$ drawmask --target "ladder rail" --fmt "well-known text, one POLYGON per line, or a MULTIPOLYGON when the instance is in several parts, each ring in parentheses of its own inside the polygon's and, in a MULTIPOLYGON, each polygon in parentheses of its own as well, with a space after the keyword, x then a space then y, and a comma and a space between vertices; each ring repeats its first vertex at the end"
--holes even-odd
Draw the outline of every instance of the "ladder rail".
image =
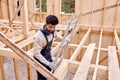
MULTIPOLYGON (((58 59, 55 65, 58 66, 56 68, 60 65, 63 59, 66 54, 68 48, 68 44, 69 44, 68 42, 65 46, 63 53, 59 60, 58 59)), ((75 32, 76 26, 77 28, 77 23, 80 17, 80 11, 75 21, 74 26, 70 35, 71 36, 67 36, 70 40, 75 32)))

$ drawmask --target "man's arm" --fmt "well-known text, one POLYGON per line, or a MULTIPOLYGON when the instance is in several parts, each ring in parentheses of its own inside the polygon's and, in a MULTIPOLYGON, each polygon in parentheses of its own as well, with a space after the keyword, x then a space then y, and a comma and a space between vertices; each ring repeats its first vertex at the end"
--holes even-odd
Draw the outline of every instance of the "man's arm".
POLYGON ((58 39, 63 40, 63 36, 61 36, 61 35, 56 32, 58 31, 55 31, 55 37, 58 39))
POLYGON ((42 49, 43 44, 44 40, 43 42, 40 38, 36 37, 34 39, 34 57, 35 57, 41 62, 47 65, 51 64, 50 63, 50 62, 45 59, 40 53, 42 49))

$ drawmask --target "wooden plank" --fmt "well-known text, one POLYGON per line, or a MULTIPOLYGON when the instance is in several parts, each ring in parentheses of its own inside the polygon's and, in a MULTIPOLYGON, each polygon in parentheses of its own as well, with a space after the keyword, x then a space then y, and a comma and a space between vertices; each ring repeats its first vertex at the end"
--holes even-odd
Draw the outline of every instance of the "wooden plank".
POLYGON ((116 44, 118 49, 119 55, 120 53, 120 42, 116 29, 114 29, 114 33, 116 44))
POLYGON ((47 15, 52 14, 54 14, 54 2, 53 4, 54 0, 46 0, 47 2, 47 15))
POLYGON ((87 78, 87 76, 90 66, 93 54, 95 45, 95 43, 91 43, 91 45, 90 43, 83 57, 78 69, 77 70, 77 71, 74 78, 72 79, 75 80, 86 80, 87 78))
POLYGON ((0 48, 0 55, 3 56, 13 58, 22 60, 22 57, 21 59, 18 55, 17 56, 15 52, 14 52, 10 49, 4 48, 0 48))
POLYGON ((4 47, 5 45, 5 43, 4 45, 1 41, 0 43, 0 47, 4 47))
MULTIPOLYGON (((13 17, 13 10, 12 12, 13 8, 13 0, 9 1, 11 0, 7 0, 7 5, 8 15, 9 23, 11 20, 12 15, 13 17)), ((10 26, 11 26, 11 25, 10 24, 10 26)))
MULTIPOLYGON (((10 22, 10 26, 12 24, 18 12, 21 8, 23 4, 24 0, 22 0, 19 7, 18 8, 15 13, 13 17, 13 14, 10 22)), ((26 12, 25 10, 24 12, 26 12)))
POLYGON ((6 14, 8 14, 7 7, 7 0, 1 0, 1 5, 2 11, 3 19, 8 19, 8 15, 6 14))
MULTIPOLYGON (((60 10, 61 6, 59 5, 61 5, 60 0, 54 0, 54 16, 55 14, 58 18, 59 20, 59 14, 61 11, 60 10)), ((48 5, 48 7, 49 7, 49 6, 48 5)))
POLYGON ((89 29, 82 40, 77 48, 71 57, 70 60, 75 60, 77 56, 79 53, 79 52, 87 39, 91 31, 91 28, 89 28, 89 29))
POLYGON ((29 44, 33 42, 33 36, 29 38, 28 38, 25 40, 24 40, 17 44, 20 48, 22 48, 29 44))
POLYGON ((4 65, 3 61, 3 57, 1 56, 0 56, 0 80, 5 80, 5 75, 4 68, 3 63, 4 65))
POLYGON ((11 40, 11 41, 16 42, 20 41, 24 39, 24 35, 22 34, 20 34, 20 35, 12 37, 11 40))
POLYGON ((93 79, 91 80, 96 80, 97 75, 97 71, 99 62, 100 53, 100 49, 102 41, 103 29, 102 27, 100 34, 99 42, 98 46, 98 50, 96 60, 95 66, 96 65, 93 75, 93 79))
POLYGON ((29 27, 28 22, 29 24, 28 15, 28 9, 27 0, 23 0, 24 2, 24 4, 23 11, 24 9, 23 14, 24 12, 23 16, 24 14, 23 21, 23 33, 25 38, 27 38, 29 33, 28 34, 29 30, 29 27))
POLYGON ((120 78, 120 71, 118 61, 116 50, 115 46, 109 46, 108 49, 108 79, 111 80, 117 80, 118 79, 119 80, 120 78))
POLYGON ((28 63, 30 64, 41 73, 47 78, 53 80, 58 80, 57 77, 56 77, 49 71, 40 64, 35 60, 28 55, 27 54, 26 52, 25 52, 17 46, 6 37, 1 33, 0 34, 0 41, 1 41, 14 51, 16 53, 28 63))
POLYGON ((81 9, 80 10, 81 1, 79 0, 75 0, 75 15, 77 15, 81 9))
POLYGON ((26 71, 27 75, 27 80, 32 80, 32 74, 31 70, 32 70, 30 65, 27 63, 26 65, 27 73, 26 71))
POLYGON ((17 61, 16 59, 13 59, 14 65, 15 76, 16 80, 19 80, 19 73, 17 61))
POLYGON ((1 0, 0 1, 0 20, 2 17, 2 13, 1 4, 1 0))
POLYGON ((68 71, 68 66, 69 68, 68 63, 69 62, 63 61, 61 64, 54 73, 60 80, 63 80, 68 71))

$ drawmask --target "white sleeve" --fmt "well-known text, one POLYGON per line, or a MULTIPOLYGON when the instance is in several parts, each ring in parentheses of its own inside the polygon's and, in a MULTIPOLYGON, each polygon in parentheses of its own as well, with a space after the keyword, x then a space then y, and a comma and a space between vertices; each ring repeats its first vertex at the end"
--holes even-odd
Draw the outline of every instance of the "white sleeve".
POLYGON ((61 35, 56 32, 58 31, 55 31, 55 37, 61 40, 63 39, 63 35, 62 37, 61 35))
POLYGON ((45 59, 40 53, 42 49, 43 43, 42 39, 38 38, 40 37, 35 37, 34 40, 34 57, 35 57, 41 62, 47 65, 51 64, 50 63, 50 62, 45 59))

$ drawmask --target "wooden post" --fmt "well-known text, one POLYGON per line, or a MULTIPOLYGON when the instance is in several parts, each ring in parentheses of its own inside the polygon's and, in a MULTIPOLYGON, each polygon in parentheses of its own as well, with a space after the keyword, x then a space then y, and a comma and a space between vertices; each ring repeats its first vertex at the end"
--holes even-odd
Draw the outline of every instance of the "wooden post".
POLYGON ((39 0, 39 21, 42 22, 42 0, 39 0))
POLYGON ((81 7, 79 6, 81 6, 80 2, 82 1, 80 0, 75 0, 75 15, 78 15, 79 11, 81 11, 81 7))
POLYGON ((0 19, 3 18, 2 15, 2 10, 1 5, 2 7, 1 2, 1 0, 0 1, 0 19))
POLYGON ((3 58, 4 57, 0 56, 0 80, 5 80, 5 76, 3 64, 5 64, 3 62, 3 58))
POLYGON ((60 0, 54 0, 54 16, 55 14, 58 18, 59 20, 60 8, 60 3, 61 5, 60 0))
POLYGON ((28 22, 29 24, 28 15, 28 9, 27 0, 24 0, 23 13, 24 17, 23 18, 23 33, 25 38, 29 37, 28 36, 29 29, 29 25, 28 22))
POLYGON ((47 15, 54 14, 54 7, 53 9, 54 5, 54 0, 47 0, 47 15))
POLYGON ((7 0, 1 0, 1 6, 2 12, 3 16, 2 14, 3 18, 4 19, 8 19, 8 15, 7 6, 7 0))

